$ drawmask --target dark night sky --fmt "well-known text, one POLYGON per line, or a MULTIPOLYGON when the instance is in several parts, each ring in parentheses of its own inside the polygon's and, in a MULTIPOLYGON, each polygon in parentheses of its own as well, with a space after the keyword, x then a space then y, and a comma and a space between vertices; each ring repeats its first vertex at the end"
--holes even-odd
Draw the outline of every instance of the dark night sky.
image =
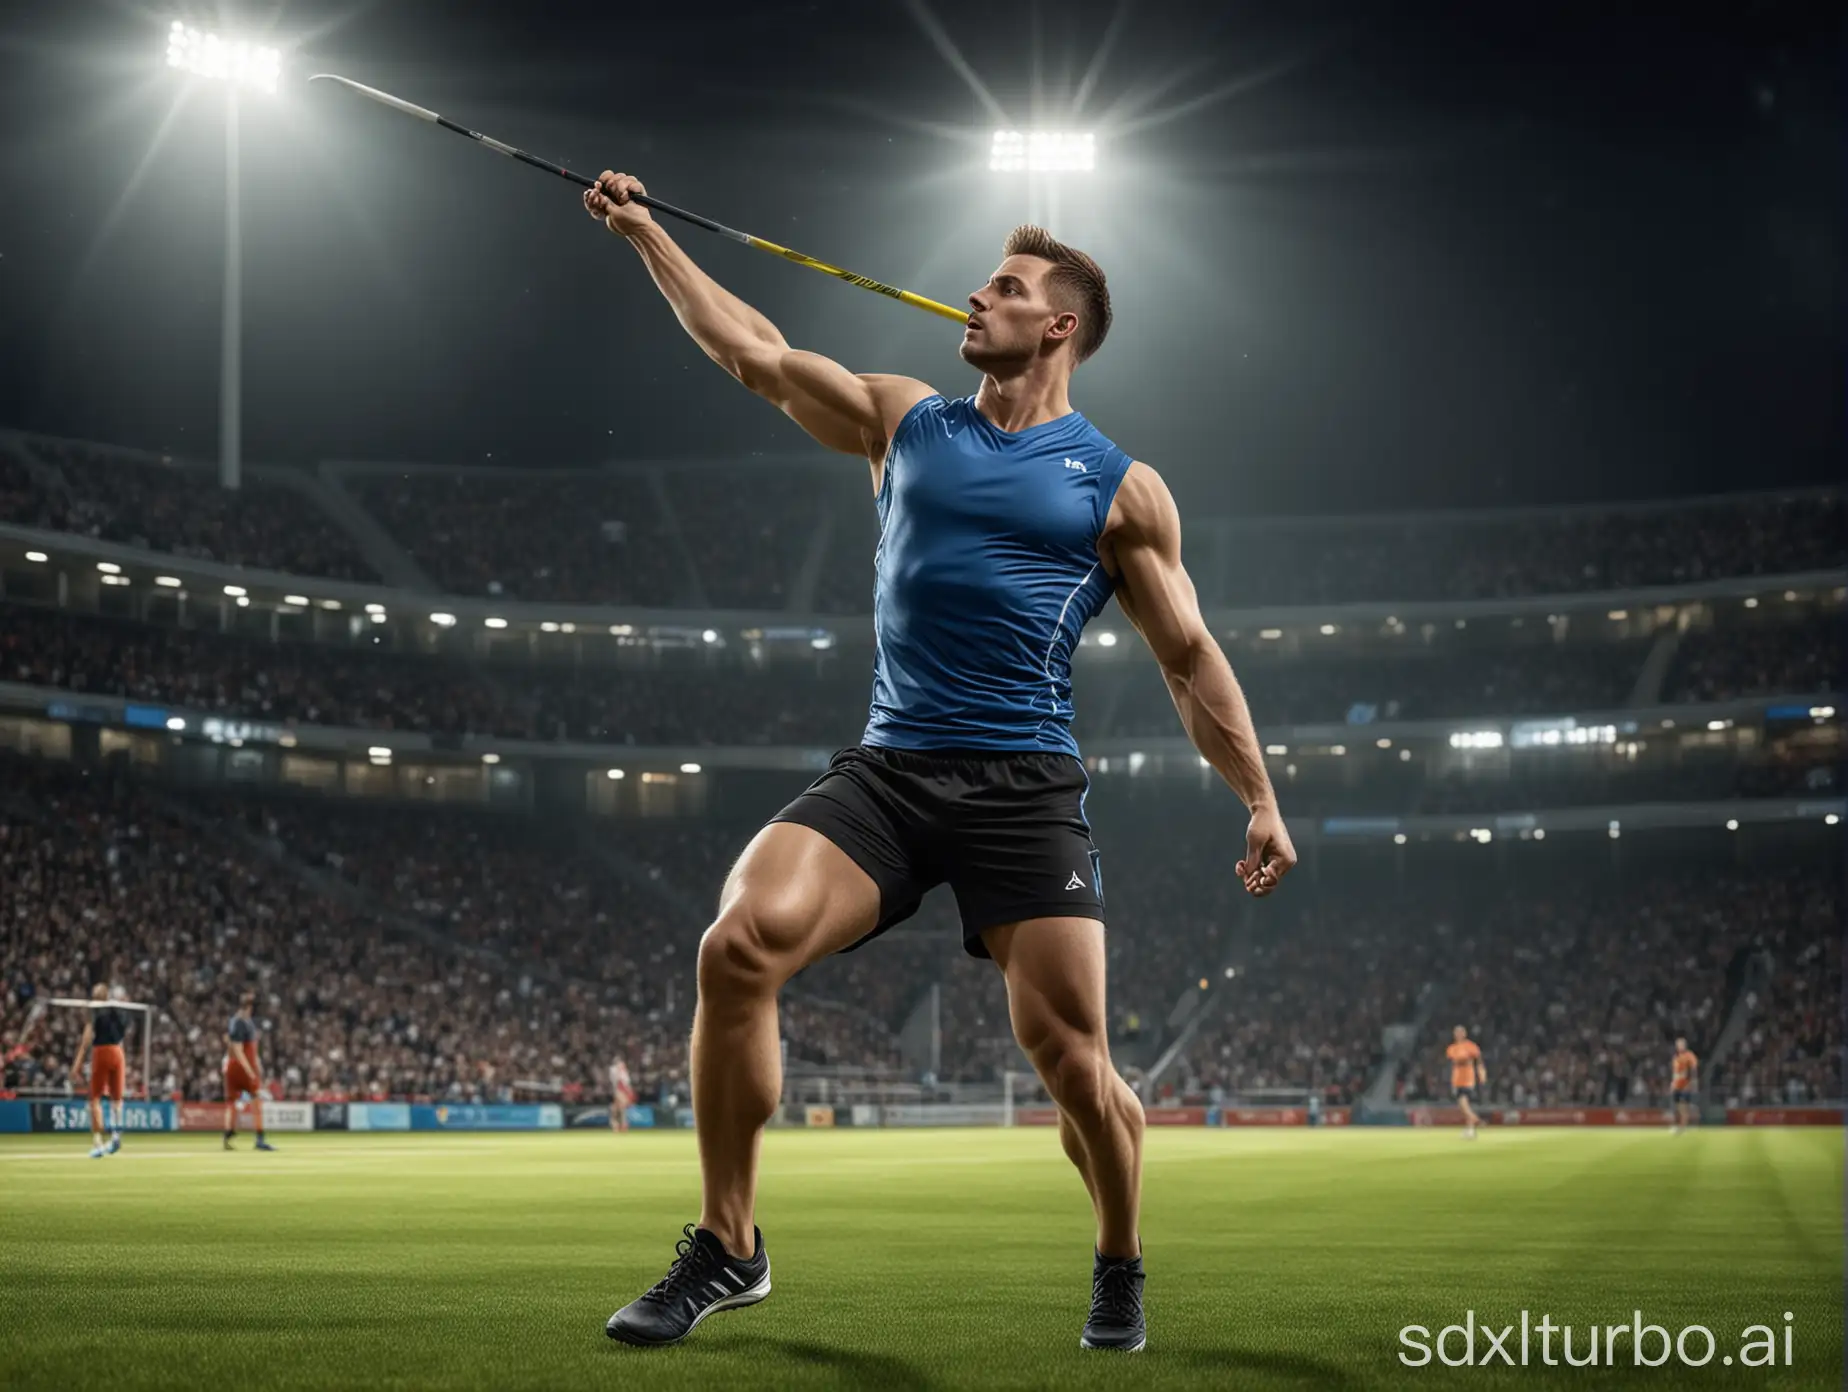
MULTIPOLYGON (((1168 474, 1186 506, 1262 513, 1573 500, 1826 481, 1840 476, 1842 430, 1842 35, 1833 5, 1660 6, 1660 18, 1599 16, 1595 7, 1129 4, 1079 115, 1069 101, 1117 6, 935 3, 932 12, 1016 125, 1040 123, 1097 129, 1104 171, 1047 199, 984 168, 991 117, 901 4, 859 0, 666 7, 398 3, 239 10, 244 27, 291 46, 282 96, 243 104, 247 458, 297 463, 328 457, 537 464, 800 449, 800 433, 713 369, 681 334, 629 251, 584 218, 569 187, 301 77, 327 67, 578 167, 627 167, 667 199, 952 303, 986 278, 1007 228, 1034 215, 1097 255, 1111 275, 1118 320, 1109 345, 1075 380, 1074 400, 1109 435, 1168 474)), ((222 98, 203 90, 182 104, 159 59, 170 10, 41 4, 0 24, 0 423, 205 456, 214 453, 224 179, 222 98)), ((951 326, 689 229, 682 238, 710 270, 777 320, 789 339, 864 370, 911 372, 953 393, 973 389, 951 326)))

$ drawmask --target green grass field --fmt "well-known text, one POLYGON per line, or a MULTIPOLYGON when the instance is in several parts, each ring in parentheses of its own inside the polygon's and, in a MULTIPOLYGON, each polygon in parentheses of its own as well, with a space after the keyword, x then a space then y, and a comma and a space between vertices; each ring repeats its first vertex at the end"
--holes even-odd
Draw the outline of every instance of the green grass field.
POLYGON ((82 1136, 7 1137, 0 1145, 0 1387, 875 1387, 891 1392, 930 1388, 1529 1386, 1565 1379, 1605 1386, 1842 1387, 1844 1139, 1839 1131, 1493 1131, 1473 1145, 1449 1131, 1150 1131, 1144 1220, 1150 1343, 1143 1355, 1083 1354, 1076 1345, 1088 1297, 1090 1231, 1085 1197, 1049 1129, 776 1133, 767 1138, 761 1211, 776 1289, 764 1305, 715 1317, 678 1349, 637 1352, 603 1337, 606 1315, 660 1276, 698 1192, 690 1134, 280 1136, 278 1154, 221 1153, 216 1136, 134 1138, 118 1157, 91 1163, 82 1136), (1575 1323, 1707 1324, 1720 1341, 1710 1366, 1636 1369, 1623 1339, 1613 1369, 1544 1368, 1535 1335, 1528 1368, 1403 1368, 1402 1326, 1518 1321, 1521 1308, 1575 1323), (1792 1311, 1792 1367, 1723 1367, 1749 1324, 1773 1325, 1781 1365, 1785 1311, 1792 1311))

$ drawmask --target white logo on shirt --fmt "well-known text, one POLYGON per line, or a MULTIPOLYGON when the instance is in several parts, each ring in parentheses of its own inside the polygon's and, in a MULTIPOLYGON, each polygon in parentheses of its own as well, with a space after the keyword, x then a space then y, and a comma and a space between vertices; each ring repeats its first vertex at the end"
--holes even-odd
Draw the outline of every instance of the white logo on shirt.
POLYGON ((1077 872, 1073 872, 1070 879, 1064 888, 1069 891, 1074 890, 1081 890, 1085 888, 1085 884, 1077 872))
POLYGON ((1074 470, 1080 472, 1085 472, 1087 466, 1082 462, 1068 457, 1063 460, 1064 467, 1070 470, 1074 470))

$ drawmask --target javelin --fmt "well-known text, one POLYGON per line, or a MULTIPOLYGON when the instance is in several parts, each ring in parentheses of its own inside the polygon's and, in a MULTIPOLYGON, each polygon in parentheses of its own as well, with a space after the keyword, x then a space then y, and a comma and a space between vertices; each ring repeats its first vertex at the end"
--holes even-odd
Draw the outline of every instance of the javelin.
MULTIPOLYGON (((960 323, 967 321, 968 312, 823 262, 762 238, 738 230, 646 194, 631 193, 631 202, 829 275, 863 289, 870 290, 960 323)), ((437 113, 339 75, 325 73, 312 75, 309 81, 326 80, 334 81, 383 105, 464 136, 503 155, 555 175, 586 189, 599 187, 598 181, 453 122, 437 113)))

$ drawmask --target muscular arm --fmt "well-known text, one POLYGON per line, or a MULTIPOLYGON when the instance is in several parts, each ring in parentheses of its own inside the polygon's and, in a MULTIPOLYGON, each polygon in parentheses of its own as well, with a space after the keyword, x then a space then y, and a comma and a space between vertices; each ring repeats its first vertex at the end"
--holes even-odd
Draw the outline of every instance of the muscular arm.
POLYGON ((1248 704, 1223 652, 1211 636, 1199 609, 1196 591, 1181 561, 1181 524, 1173 498, 1159 476, 1145 464, 1134 463, 1119 488, 1105 538, 1106 562, 1114 562, 1119 606, 1147 642, 1156 659, 1187 734, 1200 753, 1238 795, 1252 814, 1252 834, 1239 872, 1253 894, 1268 893, 1295 862, 1295 853, 1281 821, 1248 704))
POLYGON ((932 394, 928 386, 913 379, 882 374, 854 374, 826 357, 790 348, 778 329, 765 316, 713 280, 660 225, 626 202, 626 190, 635 184, 623 176, 606 175, 602 190, 586 191, 585 205, 630 241, 687 333, 713 361, 750 390, 774 404, 825 447, 880 462, 891 431, 914 404, 932 394), (620 204, 607 195, 613 189, 624 199, 620 204))

